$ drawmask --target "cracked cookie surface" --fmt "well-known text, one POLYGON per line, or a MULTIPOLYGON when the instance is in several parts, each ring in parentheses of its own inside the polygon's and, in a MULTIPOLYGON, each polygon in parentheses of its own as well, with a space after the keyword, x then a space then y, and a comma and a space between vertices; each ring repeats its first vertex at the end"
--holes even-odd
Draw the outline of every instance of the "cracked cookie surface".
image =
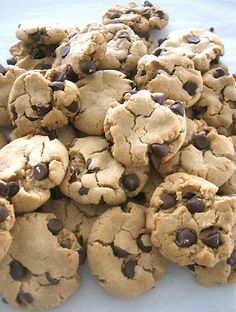
POLYGON ((95 222, 89 235, 88 248, 88 262, 92 274, 97 276, 101 286, 109 293, 122 298, 131 298, 143 293, 154 287, 156 282, 165 274, 165 260, 161 257, 156 248, 152 246, 149 235, 146 230, 145 225, 145 207, 132 203, 128 203, 124 211, 119 207, 115 207, 102 214, 95 222))
POLYGON ((234 240, 232 236, 233 230, 236 220, 236 197, 225 196, 221 197, 216 195, 218 188, 213 184, 201 178, 183 173, 176 173, 165 178, 164 183, 159 186, 155 191, 151 200, 150 206, 147 212, 147 228, 151 233, 151 238, 153 245, 159 248, 161 254, 168 259, 184 266, 194 264, 210 267, 214 267, 216 264, 229 258, 234 248, 234 240))
POLYGON ((149 166, 139 167, 128 167, 124 166, 114 159, 111 154, 108 142, 100 137, 91 136, 77 139, 73 142, 73 146, 69 150, 69 156, 70 160, 66 175, 60 187, 61 191, 67 196, 71 198, 78 203, 86 205, 91 204, 101 204, 114 205, 125 202, 127 198, 136 196, 142 189, 148 179, 149 170, 149 166))
POLYGON ((77 86, 73 82, 66 80, 63 72, 58 72, 54 70, 50 70, 48 71, 30 71, 20 76, 15 82, 10 93, 8 106, 9 108, 11 118, 21 135, 32 134, 48 134, 52 131, 65 125, 68 123, 68 119, 74 117, 79 112, 80 104, 80 94, 77 86))
POLYGON ((79 287, 80 281, 78 270, 79 266, 79 255, 78 253, 79 245, 75 237, 71 232, 64 228, 62 222, 57 219, 54 214, 35 213, 32 213, 16 218, 16 222, 12 232, 13 239, 12 244, 7 254, 0 264, 0 272, 1 276, 0 285, 0 295, 6 302, 15 307, 33 310, 51 308, 68 299, 79 287))
POLYGON ((21 213, 35 210, 50 198, 50 189, 60 184, 65 176, 68 164, 68 152, 62 143, 56 139, 50 141, 49 137, 36 135, 32 137, 28 136, 17 139, 5 146, 0 151, 0 195, 11 200, 14 206, 16 212, 21 213))
POLYGON ((126 165, 139 166, 143 166, 149 164, 149 153, 153 154, 159 159, 164 162, 171 158, 179 149, 184 141, 186 130, 186 124, 184 106, 179 102, 167 99, 163 93, 151 93, 146 90, 142 90, 132 95, 128 93, 125 96, 126 101, 122 104, 108 110, 105 121, 104 127, 106 138, 113 143, 112 148, 112 156, 118 161, 126 165))

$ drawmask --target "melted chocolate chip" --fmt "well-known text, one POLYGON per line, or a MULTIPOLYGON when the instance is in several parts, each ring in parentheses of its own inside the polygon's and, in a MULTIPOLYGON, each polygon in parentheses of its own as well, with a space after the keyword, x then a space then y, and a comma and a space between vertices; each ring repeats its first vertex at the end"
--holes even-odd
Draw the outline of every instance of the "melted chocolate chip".
POLYGON ((17 299, 16 299, 19 304, 29 304, 33 303, 34 299, 32 295, 28 292, 20 291, 18 294, 17 299))
POLYGON ((115 246, 113 243, 112 247, 113 253, 116 257, 123 258, 127 257, 129 254, 126 250, 123 249, 118 246, 115 246))
POLYGON ((137 261, 132 259, 130 260, 124 264, 123 268, 122 266, 122 271, 123 275, 130 279, 134 277, 135 273, 135 266, 137 265, 137 261))
POLYGON ((40 163, 36 165, 33 169, 33 177, 37 180, 42 180, 47 178, 49 174, 48 164, 40 163))
POLYGON ((180 102, 177 102, 173 103, 170 107, 170 109, 176 114, 181 115, 179 116, 184 116, 185 114, 185 110, 183 104, 180 102))
POLYGON ((161 144, 152 144, 151 147, 151 151, 153 154, 155 156, 160 159, 164 157, 168 154, 169 149, 169 145, 168 143, 165 143, 161 144))
POLYGON ((140 183, 138 176, 135 174, 126 174, 128 175, 124 175, 122 179, 122 183, 125 188, 130 191, 134 191, 139 187, 140 183))
POLYGON ((161 201, 162 199, 163 203, 160 207, 160 209, 167 210, 165 209, 169 209, 175 206, 177 202, 176 201, 176 197, 174 195, 166 193, 163 193, 161 196, 161 201))
POLYGON ((65 87, 64 83, 60 81, 54 81, 50 83, 49 86, 54 91, 59 91, 57 90, 64 91, 65 87))
POLYGON ((131 41, 131 39, 129 33, 127 31, 123 31, 119 36, 118 38, 123 39, 121 38, 127 39, 130 43, 131 41))
POLYGON ((221 244, 220 234, 218 233, 212 233, 207 236, 202 238, 202 242, 207 246, 214 249, 217 249, 221 244))
POLYGON ((38 31, 38 32, 35 33, 30 35, 30 37, 33 41, 37 41, 36 42, 41 40, 42 34, 42 33, 38 31))
POLYGON ((80 64, 80 69, 81 67, 82 72, 89 75, 94 73, 96 70, 96 66, 92 61, 88 60, 85 61, 80 64))
POLYGON ((205 203, 201 199, 197 197, 192 197, 194 198, 189 199, 186 204, 187 209, 192 213, 197 213, 204 212, 205 207, 205 203))
POLYGON ((199 133, 201 134, 197 134, 194 139, 194 145, 197 149, 202 150, 206 149, 207 148, 208 148, 210 141, 209 143, 209 139, 205 133, 199 133))
POLYGON ((75 73, 71 66, 72 65, 68 65, 66 71, 66 78, 71 81, 75 83, 79 80, 79 76, 75 73))
POLYGON ((234 249, 231 255, 227 260, 227 264, 231 265, 232 266, 236 265, 236 249, 234 249))
POLYGON ((191 81, 187 81, 183 86, 183 89, 186 90, 186 91, 190 96, 194 96, 196 93, 196 89, 197 91, 198 86, 195 82, 191 81))
POLYGON ((8 210, 5 206, 0 204, 0 223, 4 223, 2 222, 6 221, 7 218, 9 214, 8 210))
POLYGON ((8 65, 15 65, 17 62, 15 58, 13 57, 6 60, 6 61, 8 65))
POLYGON ((12 197, 18 193, 20 189, 20 187, 18 183, 14 181, 12 181, 8 183, 8 194, 11 198, 12 197))
POLYGON ((217 79, 221 77, 226 75, 225 71, 223 69, 219 68, 215 70, 213 74, 213 76, 216 80, 217 79))
POLYGON ((53 78, 52 81, 58 81, 63 82, 66 78, 66 72, 64 71, 60 71, 56 73, 53 78))
POLYGON ((164 93, 160 92, 155 92, 157 93, 152 93, 151 96, 153 100, 154 101, 159 104, 162 105, 166 99, 166 95, 164 93))
POLYGON ((81 196, 86 195, 88 194, 89 190, 89 189, 83 186, 79 189, 79 193, 81 196))
POLYGON ((10 273, 11 277, 15 280, 20 280, 24 278, 27 275, 28 271, 26 267, 22 265, 19 261, 15 260, 12 260, 10 264, 9 263, 10 269, 10 273))
POLYGON ((192 231, 187 229, 183 229, 183 230, 177 232, 176 237, 176 245, 181 248, 189 247, 197 242, 197 237, 196 233, 192 231))
POLYGON ((110 19, 115 19, 120 17, 122 15, 118 12, 114 12, 110 15, 110 19))
POLYGON ((0 196, 3 197, 7 197, 9 193, 9 189, 7 184, 0 183, 0 196))
POLYGON ((67 56, 70 51, 70 47, 68 46, 66 46, 62 48, 60 52, 61 52, 61 57, 64 58, 67 56))
POLYGON ((144 1, 144 2, 143 6, 146 7, 151 7, 154 5, 152 3, 148 1, 144 1))
POLYGON ((76 100, 74 100, 71 104, 66 107, 68 111, 70 111, 72 113, 76 113, 78 111, 79 107, 79 102, 76 100))
POLYGON ((191 36, 188 36, 186 39, 189 44, 198 44, 200 42, 200 38, 197 36, 193 36, 195 35, 191 36))
POLYGON ((60 222, 62 221, 56 218, 53 218, 49 220, 47 224, 48 230, 54 235, 58 235, 59 233, 63 228, 64 227, 62 222, 60 222))
POLYGON ((53 278, 48 271, 47 273, 46 271, 45 275, 47 279, 50 283, 52 285, 57 285, 60 281, 60 279, 53 278))
POLYGON ((148 253, 146 252, 151 252, 152 248, 152 245, 150 240, 150 236, 148 234, 144 233, 142 233, 142 235, 141 233, 137 239, 137 244, 138 246, 142 251, 148 253))
POLYGON ((0 63, 0 74, 5 75, 7 71, 6 71, 5 67, 3 67, 0 63))

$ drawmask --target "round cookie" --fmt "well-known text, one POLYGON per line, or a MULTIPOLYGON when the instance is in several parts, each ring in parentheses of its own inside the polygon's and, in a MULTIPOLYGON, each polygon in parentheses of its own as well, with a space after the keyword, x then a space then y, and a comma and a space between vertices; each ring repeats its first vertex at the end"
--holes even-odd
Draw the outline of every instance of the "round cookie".
POLYGON ((166 177, 164 181, 155 191, 151 200, 150 206, 147 212, 147 228, 151 233, 151 238, 153 245, 159 248, 161 254, 168 259, 183 266, 194 264, 210 267, 214 267, 216 264, 229 258, 234 248, 234 241, 232 237, 232 230, 236 222, 236 197, 220 197, 215 195, 218 188, 213 184, 201 178, 183 173, 176 173, 166 177))
POLYGON ((68 152, 62 143, 56 139, 50 141, 49 137, 36 135, 32 137, 28 136, 17 139, 5 146, 0 151, 0 195, 3 197, 9 198, 14 205, 15 211, 18 213, 28 212, 38 208, 50 198, 50 189, 60 184, 65 176, 68 164, 68 152))
POLYGON ((0 197, 0 263, 8 251, 11 245, 12 239, 10 232, 15 223, 15 218, 14 209, 13 205, 9 204, 11 203, 5 199, 0 197))
POLYGON ((166 12, 162 10, 159 6, 155 6, 151 3, 146 0, 142 6, 138 6, 136 3, 132 2, 126 5, 118 5, 114 7, 107 10, 103 16, 103 23, 106 24, 121 23, 131 27, 134 31, 140 35, 146 33, 152 29, 161 29, 167 25, 169 17, 166 12))
POLYGON ((125 95, 125 102, 122 104, 108 110, 104 124, 105 136, 112 144, 112 155, 118 161, 126 165, 133 166, 143 166, 149 164, 149 153, 153 154, 159 159, 164 162, 171 158, 179 149, 184 141, 186 129, 185 111, 183 105, 179 102, 167 99, 163 93, 152 93, 146 90, 141 90, 134 94, 129 93, 125 95))
POLYGON ((210 127, 202 120, 191 120, 187 118, 187 132, 185 140, 181 148, 173 157, 163 164, 158 163, 155 157, 152 158, 154 165, 158 171, 163 176, 177 172, 184 172, 201 177, 215 184, 219 187, 228 181, 236 169, 234 161, 235 157, 235 150, 231 139, 219 134, 214 128, 210 127))
POLYGON ((186 109, 194 104, 195 104, 200 97, 203 87, 203 83, 201 73, 194 69, 194 65, 193 61, 185 56, 170 51, 167 53, 157 57, 154 55, 145 55, 138 61, 137 73, 135 77, 135 81, 138 88, 147 89, 151 92, 162 92, 169 98, 177 101, 181 101, 186 109))
POLYGON ((14 83, 17 78, 18 77, 25 72, 24 70, 19 68, 16 66, 11 66, 3 67, 0 63, 0 91, 1 89, 0 96, 0 127, 12 127, 11 119, 10 119, 8 111, 8 104, 9 94, 12 87, 14 83))
POLYGON ((155 287, 155 283, 165 274, 165 260, 160 255, 155 247, 153 247, 150 241, 150 237, 145 228, 145 207, 132 203, 128 203, 124 211, 119 207, 112 208, 103 213, 95 222, 89 235, 88 248, 88 262, 92 274, 97 276, 101 286, 109 293, 122 298, 131 298, 139 295, 155 287))
POLYGON ((16 219, 16 223, 12 231, 13 241, 7 255, 0 264, 0 272, 1 276, 0 285, 0 296, 9 304, 15 307, 34 310, 51 308, 56 306, 70 297, 79 288, 80 280, 78 271, 79 265, 79 256, 78 251, 80 247, 75 237, 71 232, 64 228, 62 222, 55 218, 54 214, 34 213, 30 213, 16 219))
POLYGON ((111 154, 108 142, 104 138, 92 136, 77 139, 73 142, 73 146, 69 150, 69 156, 70 160, 66 175, 60 186, 61 191, 67 196, 71 198, 78 203, 83 205, 96 204, 96 205, 101 204, 114 205, 122 203, 126 201, 128 197, 134 197, 141 191, 148 179, 149 167, 125 167, 114 159, 111 154))
POLYGON ((211 64, 218 61, 219 57, 224 54, 224 47, 221 41, 218 36, 211 32, 207 30, 198 28, 194 28, 190 29, 184 29, 170 32, 166 38, 162 43, 158 49, 153 53, 157 54, 162 53, 166 51, 173 50, 177 53, 184 55, 193 60, 195 67, 195 69, 204 72, 208 70, 211 64))
POLYGON ((6 138, 2 133, 1 131, 0 134, 0 149, 7 144, 7 142, 6 138))
POLYGON ((79 112, 80 104, 80 94, 77 86, 72 82, 65 80, 65 76, 63 72, 58 72, 54 70, 50 70, 48 71, 30 71, 20 76, 15 82, 10 93, 8 106, 9 108, 11 118, 21 135, 32 134, 49 134, 50 132, 67 124, 69 118, 74 117, 79 112))
POLYGON ((77 81, 82 77, 94 73, 104 57, 107 45, 106 40, 106 33, 105 29, 101 29, 82 33, 78 33, 74 32, 69 36, 63 42, 56 50, 56 59, 53 65, 53 69, 54 68, 67 71, 67 76, 75 76, 74 79, 75 81, 77 75, 77 81))
POLYGON ((221 63, 219 66, 215 66, 203 75, 203 81, 204 85, 202 94, 198 102, 192 107, 195 114, 198 118, 202 118, 211 126, 215 127, 219 133, 226 135, 235 135, 236 131, 236 82, 234 77, 228 73, 226 69, 222 68, 221 63))
POLYGON ((103 129, 105 117, 109 107, 117 106, 118 102, 122 100, 125 93, 131 91, 131 81, 127 79, 124 74, 118 71, 112 70, 99 70, 93 74, 83 79, 80 79, 77 84, 81 96, 80 105, 80 112, 72 121, 75 127, 80 130, 90 135, 100 135, 104 134, 104 129, 103 129))

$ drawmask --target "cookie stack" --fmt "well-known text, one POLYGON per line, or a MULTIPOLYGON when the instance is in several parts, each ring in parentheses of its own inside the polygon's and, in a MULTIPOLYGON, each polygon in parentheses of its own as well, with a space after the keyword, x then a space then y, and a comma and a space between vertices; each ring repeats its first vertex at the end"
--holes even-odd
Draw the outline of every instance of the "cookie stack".
POLYGON ((168 24, 168 14, 159 7, 146 0, 142 6, 132 3, 111 8, 105 13, 100 24, 89 24, 81 29, 77 26, 69 28, 59 23, 20 24, 15 34, 20 41, 10 48, 11 56, 6 67, 0 65, 0 127, 9 128, 7 139, 0 133, 0 295, 4 302, 23 309, 42 309, 51 308, 68 299, 80 286, 79 268, 87 259, 91 273, 97 277, 101 286, 109 293, 122 298, 131 298, 153 288, 165 274, 167 261, 172 261, 192 271, 199 282, 207 285, 224 284, 236 281, 236 159, 235 155, 236 135, 236 81, 220 58, 224 53, 224 45, 212 30, 187 29, 171 32, 167 37, 155 43, 150 34, 151 29, 161 29, 168 24))

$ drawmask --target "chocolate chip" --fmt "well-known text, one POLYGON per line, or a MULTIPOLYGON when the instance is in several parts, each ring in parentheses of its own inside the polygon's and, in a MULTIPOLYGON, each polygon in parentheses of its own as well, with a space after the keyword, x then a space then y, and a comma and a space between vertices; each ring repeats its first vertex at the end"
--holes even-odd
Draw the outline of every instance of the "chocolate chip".
POLYGON ((207 236, 202 238, 202 242, 207 246, 211 248, 216 249, 221 245, 220 234, 218 233, 212 233, 214 234, 210 234, 207 236))
POLYGON ((66 78, 66 72, 64 71, 60 71, 56 73, 53 78, 52 81, 58 81, 63 82, 66 78))
POLYGON ((188 43, 193 44, 198 44, 200 42, 200 38, 197 36, 193 36, 195 35, 191 36, 188 36, 186 39, 188 43))
POLYGON ((226 75, 225 71, 223 69, 219 68, 220 69, 216 69, 213 74, 213 77, 216 78, 216 79, 226 75))
POLYGON ((15 65, 17 62, 15 58, 13 57, 6 60, 6 61, 8 65, 15 65))
POLYGON ((137 261, 132 259, 125 263, 126 264, 122 267, 122 271, 123 275, 130 279, 134 277, 135 273, 135 266, 137 265, 137 261))
POLYGON ((11 277, 15 280, 20 280, 24 278, 27 275, 28 271, 26 267, 22 265, 19 261, 15 260, 12 260, 10 264, 9 263, 10 269, 10 273, 11 277))
POLYGON ((148 234, 144 233, 142 233, 142 235, 141 233, 137 239, 137 244, 140 249, 144 252, 151 252, 152 248, 152 245, 150 240, 150 236, 148 234))
POLYGON ((9 214, 8 210, 5 206, 0 204, 0 223, 3 223, 7 218, 9 214))
POLYGON ((54 235, 58 235, 59 233, 63 228, 64 227, 62 222, 60 222, 62 221, 56 218, 53 218, 49 220, 47 224, 48 230, 54 235))
POLYGON ((18 295, 17 294, 17 299, 16 299, 19 304, 29 304, 33 303, 34 299, 32 295, 28 292, 20 291, 18 295))
POLYGON ((236 249, 234 249, 231 255, 227 260, 227 264, 232 265, 230 266, 236 265, 236 249))
POLYGON ((3 197, 7 197, 9 193, 9 188, 7 184, 0 183, 0 196, 3 197))
POLYGON ((122 179, 122 183, 125 188, 126 189, 130 191, 134 191, 139 187, 140 183, 138 176, 135 174, 128 174, 124 175, 122 179))
POLYGON ((89 190, 89 189, 83 186, 79 189, 79 193, 81 196, 86 195, 88 194, 89 190))
POLYGON ((161 104, 162 105, 166 99, 166 95, 164 93, 160 92, 155 92, 157 93, 152 93, 151 96, 153 100, 157 103, 161 104))
POLYGON ((66 71, 66 78, 71 81, 75 83, 79 80, 79 76, 75 73, 71 66, 72 65, 68 65, 66 71))
POLYGON ((38 32, 35 33, 30 35, 30 38, 34 41, 40 41, 42 36, 42 33, 38 31, 38 32))
POLYGON ((204 149, 208 148, 209 144, 209 139, 205 133, 199 133, 201 134, 197 134, 194 139, 194 145, 197 149, 201 150, 205 150, 204 149))
POLYGON ((177 202, 176 201, 176 197, 174 195, 166 193, 163 193, 161 196, 161 201, 162 199, 163 203, 160 207, 160 209, 167 210, 165 209, 169 209, 175 206, 177 202))
POLYGON ((120 17, 122 15, 118 12, 114 12, 110 15, 110 19, 115 19, 120 17))
POLYGON ((18 193, 20 189, 20 187, 18 183, 14 181, 12 181, 8 183, 8 193, 9 197, 12 197, 18 193))
POLYGON ((47 178, 49 173, 48 165, 43 163, 40 163, 36 165, 33 169, 33 177, 37 180, 42 180, 47 178))
POLYGON ((64 83, 59 81, 55 81, 50 83, 49 84, 49 85, 53 91, 56 91, 61 90, 59 91, 64 91, 65 87, 64 83))
POLYGON ((113 253, 116 257, 123 258, 127 257, 129 254, 126 250, 123 249, 118 246, 115 246, 113 243, 112 247, 113 253))
POLYGON ((151 150, 154 156, 155 156, 160 159, 164 157, 168 154, 169 148, 169 147, 168 143, 165 143, 161 144, 152 144, 151 146, 151 150))
POLYGON ((129 33, 126 31, 124 31, 117 37, 121 39, 122 38, 127 39, 130 43, 131 41, 131 39, 129 33))
POLYGON ((68 110, 73 113, 76 113, 78 111, 79 107, 79 102, 76 100, 74 100, 70 105, 66 107, 67 109, 68 110))
POLYGON ((157 11, 156 11, 155 15, 156 15, 161 19, 163 19, 165 15, 163 11, 159 10, 157 11))
POLYGON ((146 17, 144 18, 148 19, 152 16, 151 15, 150 11, 144 11, 144 13, 142 13, 142 17, 146 17))
POLYGON ((198 87, 198 86, 195 82, 191 81, 187 81, 183 86, 183 89, 187 91, 187 92, 190 96, 194 96, 196 94, 196 90, 198 87))
POLYGON ((196 195, 196 194, 192 192, 188 192, 182 196, 184 199, 190 199, 196 195))
POLYGON ((220 57, 218 54, 215 58, 216 59, 213 59, 210 63, 210 65, 214 65, 219 63, 220 57))
POLYGON ((92 61, 88 60, 85 61, 80 64, 80 69, 81 67, 82 72, 89 75, 94 73, 96 70, 96 66, 92 61))
POLYGON ((148 1, 145 1, 143 5, 143 6, 148 7, 146 6, 151 7, 154 5, 150 2, 148 1))
POLYGON ((176 235, 176 245, 181 248, 188 247, 196 243, 197 241, 197 237, 196 233, 192 231, 187 229, 183 229, 183 230, 178 231, 176 235))
POLYGON ((34 59, 41 59, 45 57, 46 57, 46 51, 43 51, 45 50, 41 47, 37 47, 35 48, 34 48, 31 54, 34 59))
POLYGON ((61 57, 64 58, 67 56, 70 51, 70 46, 66 46, 62 48, 60 52, 61 52, 61 57))
POLYGON ((48 106, 44 106, 40 105, 40 104, 36 106, 34 105, 32 105, 32 108, 35 112, 36 110, 36 114, 39 116, 44 116, 49 112, 52 110, 52 104, 50 103, 48 103, 48 106))
POLYGON ((210 32, 214 32, 215 28, 214 30, 214 27, 210 27, 209 30, 210 32))
POLYGON ((191 199, 187 201, 186 206, 188 210, 192 213, 197 213, 204 212, 205 207, 205 203, 201 199, 197 197, 195 197, 191 198, 191 199))
POLYGON ((186 115, 185 114, 185 110, 183 104, 180 102, 174 102, 170 107, 170 108, 173 112, 182 116, 186 115))
POLYGON ((52 285, 57 285, 60 281, 61 280, 52 277, 49 272, 46 272, 45 275, 47 279, 50 283, 52 285))
POLYGON ((5 67, 3 67, 0 63, 0 74, 5 75, 7 71, 6 71, 5 67))

